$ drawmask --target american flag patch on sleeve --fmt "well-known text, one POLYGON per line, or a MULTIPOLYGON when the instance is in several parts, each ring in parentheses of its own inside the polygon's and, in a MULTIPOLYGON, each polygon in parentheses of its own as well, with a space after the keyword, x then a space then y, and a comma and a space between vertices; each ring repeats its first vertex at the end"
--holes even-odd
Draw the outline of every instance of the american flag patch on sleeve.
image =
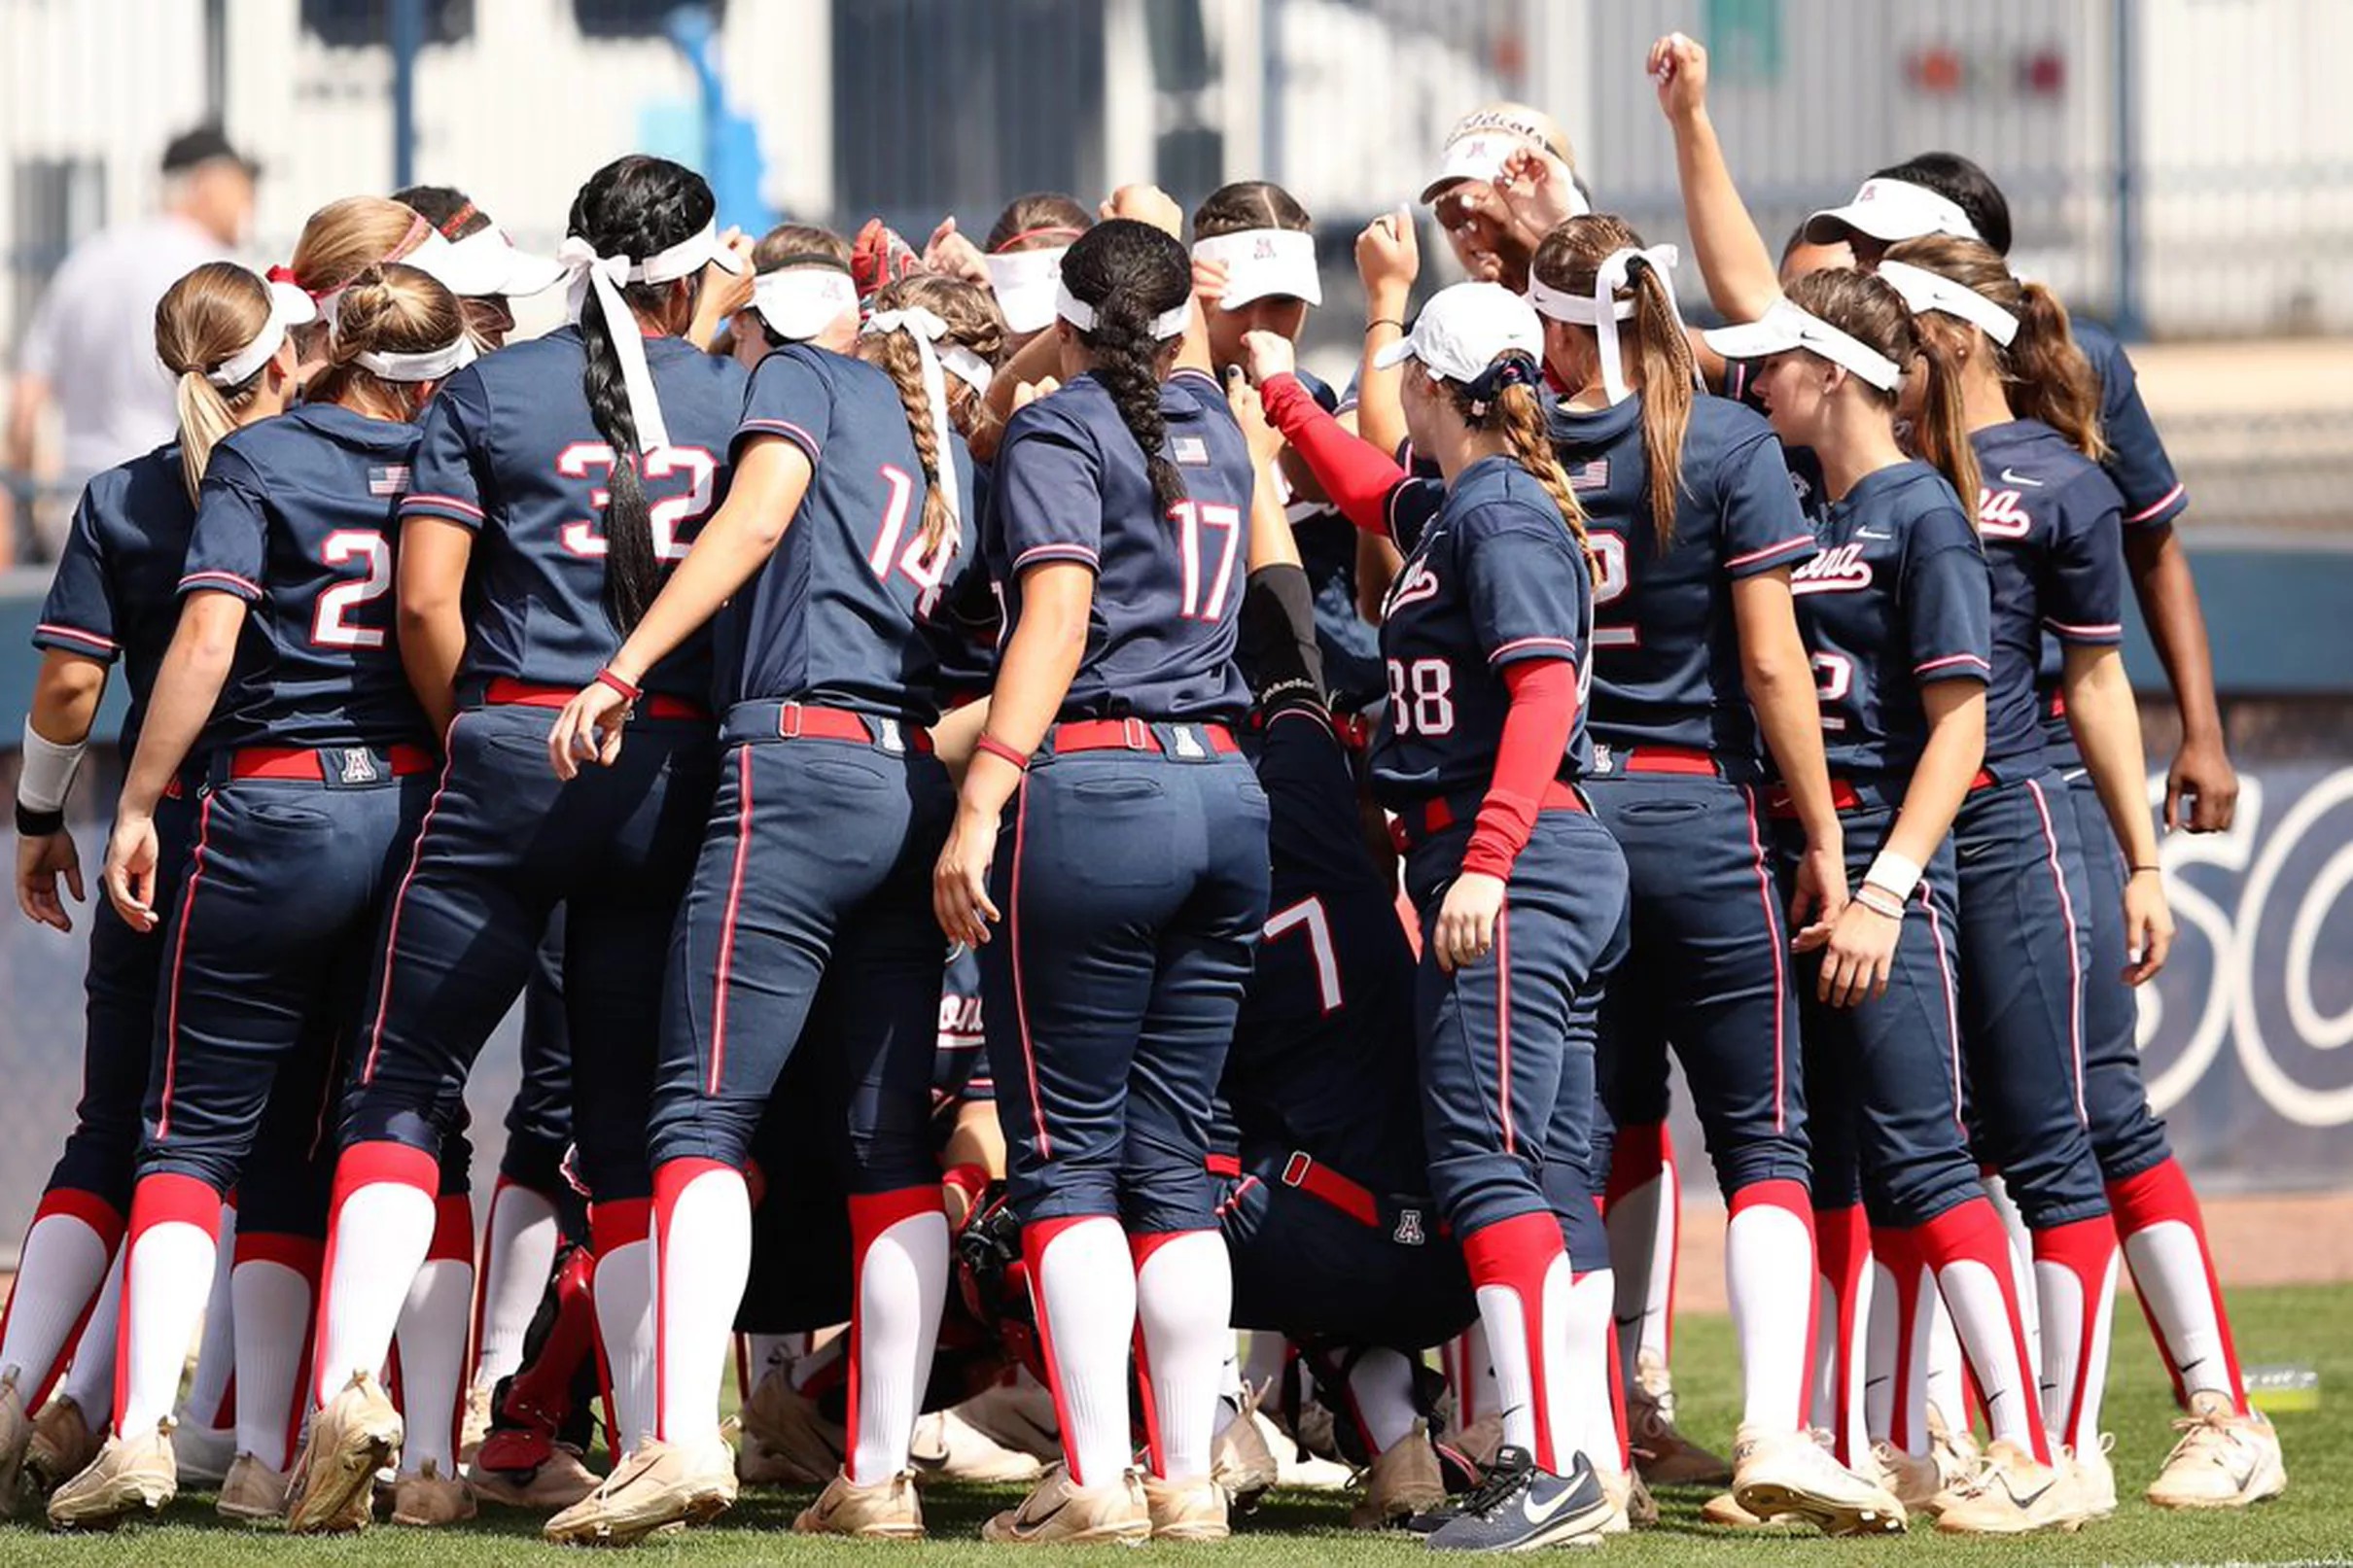
POLYGON ((1202 437, 1194 436, 1178 436, 1172 439, 1172 450, 1175 461, 1179 465, 1190 466, 1209 466, 1210 459, 1207 443, 1202 437))
POLYGON ((410 489, 411 468, 406 465, 371 466, 368 470, 369 495, 376 497, 395 497, 404 495, 410 489))
POLYGON ((1606 487, 1609 481, 1610 465, 1607 457, 1598 457, 1572 467, 1568 470, 1568 478, 1572 491, 1599 490, 1606 487))

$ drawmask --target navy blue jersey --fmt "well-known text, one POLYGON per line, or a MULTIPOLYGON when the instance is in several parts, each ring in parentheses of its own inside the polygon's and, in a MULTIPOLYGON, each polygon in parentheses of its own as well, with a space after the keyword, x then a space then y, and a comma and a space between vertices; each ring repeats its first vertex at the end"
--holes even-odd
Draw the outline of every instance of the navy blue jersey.
POLYGON ((1378 873, 1361 832, 1355 786, 1348 756, 1319 707, 1281 707, 1269 718, 1254 760, 1270 804, 1271 910, 1236 1027, 1222 1089, 1246 1141, 1302 1150, 1379 1193, 1414 1193, 1426 1188, 1413 1018, 1414 957, 1396 912, 1393 888, 1378 873))
POLYGON ((1949 482, 1930 465, 1909 460, 1865 475, 1844 498, 1822 510, 1815 527, 1821 552, 1793 575, 1800 624, 1813 656, 1828 764, 1833 774, 1867 781, 1907 779, 1926 743, 1927 724, 1919 688, 1948 679, 1985 681, 1990 672, 1991 588, 1985 555, 1949 482))
MULTIPOLYGON (((480 359, 449 379, 424 414, 413 487, 401 515, 436 517, 476 531, 468 593, 468 643, 458 683, 470 692, 495 677, 567 688, 587 684, 618 649, 621 639, 605 609, 604 509, 615 454, 597 429, 582 389, 585 350, 577 328, 570 327, 480 359)), ((673 446, 643 459, 641 480, 648 498, 654 547, 664 567, 684 557, 701 524, 724 496, 729 443, 741 415, 744 372, 735 363, 704 354, 680 338, 650 337, 644 346, 673 446)), ((708 634, 698 632, 642 679, 646 689, 702 704, 711 695, 708 634)))
POLYGON ((179 585, 182 592, 229 592, 250 606, 231 674, 202 739, 207 748, 269 744, 303 748, 379 747, 425 738, 426 722, 405 677, 392 632, 396 508, 408 487, 420 431, 415 425, 376 420, 334 404, 310 404, 232 432, 216 447, 207 466, 179 585))
MULTIPOLYGON (((969 505, 937 546, 926 546, 921 529, 928 491, 896 386, 886 372, 856 359, 796 343, 768 354, 752 375, 735 442, 773 436, 800 447, 815 470, 804 498, 776 550, 720 618, 720 689, 724 702, 788 699, 928 725, 936 719, 940 696, 937 655, 928 622, 933 608, 971 555, 969 505)), ((962 440, 951 437, 960 479, 970 470, 962 440)))
POLYGON ((1800 565, 1817 553, 1813 534, 1796 501, 1781 448, 1762 416, 1724 398, 1697 397, 1683 439, 1681 479, 1671 542, 1662 550, 1653 520, 1639 395, 1606 410, 1579 414, 1556 403, 1551 417, 1551 438, 1584 508, 1600 577, 1596 593, 1591 727, 1597 747, 1661 745, 1711 750, 1729 762, 1753 762, 1758 751, 1755 722, 1744 690, 1730 585, 1740 578, 1800 565))
POLYGON ((2187 508, 2186 493, 2137 388, 2136 373, 2123 346, 2104 325, 2078 317, 2071 324, 2075 339, 2089 361, 2100 389, 2100 425, 2109 452, 2102 464, 2123 498, 2122 520, 2125 526, 2152 526, 2172 522, 2187 508))
MULTIPOLYGON (((2123 585, 2121 498, 2105 470, 2076 451, 2055 430, 2037 421, 2019 420, 1981 430, 1971 437, 1983 473, 1978 524, 1992 576, 1992 669, 1987 697, 1986 765, 1997 770, 2041 771, 2044 748, 2037 694, 2038 675, 2070 645, 2120 645, 2123 585)), ((2055 687, 2057 671, 2051 669, 2048 683, 2055 687)))
POLYGON ((195 513, 185 487, 180 447, 174 442, 92 477, 75 510, 32 640, 36 646, 123 665, 128 703, 119 745, 125 758, 134 751, 155 678, 176 629, 178 590, 195 513))
MULTIPOLYGON (((989 578, 975 552, 965 571, 946 586, 929 620, 938 663, 938 679, 944 706, 953 707, 986 694, 993 685, 1002 623, 1001 610, 989 578)), ((974 460, 969 465, 969 483, 964 492, 965 514, 973 521, 973 539, 977 541, 977 520, 987 516, 992 474, 990 466, 974 460)))
POLYGON ((1207 374, 1181 369, 1161 388, 1166 452, 1184 480, 1186 500, 1165 512, 1153 495, 1143 459, 1104 386, 1090 373, 1013 415, 997 459, 983 542, 988 570, 1003 595, 1006 636, 1020 621, 1022 571, 1053 561, 1078 562, 1097 573, 1085 653, 1059 715, 1065 719, 1133 716, 1154 721, 1236 721, 1248 710, 1248 693, 1233 658, 1246 577, 1254 475, 1247 445, 1221 391, 1207 374))
MULTIPOLYGON (((1510 703, 1503 668, 1526 659, 1566 659, 1579 669, 1581 686, 1591 674, 1586 652, 1595 615, 1591 574, 1565 520, 1540 483, 1514 460, 1493 455, 1460 471, 1428 522, 1417 523, 1437 481, 1406 480, 1390 498, 1398 543, 1406 558, 1386 601, 1382 642, 1389 696, 1369 760, 1375 795, 1391 810, 1431 798, 1486 788, 1492 778, 1510 703)), ((1590 755, 1582 701, 1561 768, 1563 778, 1581 772, 1590 755)))

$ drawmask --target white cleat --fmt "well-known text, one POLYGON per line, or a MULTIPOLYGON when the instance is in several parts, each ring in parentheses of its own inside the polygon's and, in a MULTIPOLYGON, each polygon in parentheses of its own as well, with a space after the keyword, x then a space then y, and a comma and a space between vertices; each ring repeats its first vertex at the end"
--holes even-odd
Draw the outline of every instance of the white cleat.
POLYGON ((154 1516, 176 1497, 177 1470, 172 1445, 172 1421, 167 1415, 152 1429, 127 1438, 108 1439, 94 1460, 82 1472, 58 1487, 48 1502, 48 1518, 57 1529, 109 1528, 138 1514, 154 1516))
POLYGON ((1851 1473, 1805 1432, 1778 1433, 1743 1424, 1736 1437, 1733 1495, 1739 1508, 1762 1521, 1791 1515, 1834 1537, 1901 1533, 1907 1524, 1904 1505, 1882 1485, 1851 1473))
POLYGON ((731 1507, 739 1494, 733 1453, 722 1438, 693 1449, 648 1438, 589 1497, 556 1515, 544 1528, 544 1539, 559 1545, 627 1546, 654 1534, 709 1521, 731 1507))
POLYGON ((2260 1411, 2240 1416, 2228 1396, 2208 1391, 2192 1395, 2191 1413, 2173 1424, 2182 1435, 2145 1495, 2157 1507, 2180 1510, 2239 1509, 2283 1493, 2287 1484, 2283 1456, 2275 1428, 2260 1411))
POLYGON ((2079 1486, 2076 1466, 2062 1455, 2055 1464, 2044 1465, 2009 1442, 1992 1443, 1976 1477, 1948 1491, 1937 1520, 1940 1533, 1982 1535, 2019 1535, 2052 1530, 2075 1532, 2091 1516, 2090 1507, 2079 1486))
POLYGON ((399 1413, 369 1372, 355 1370, 345 1385, 313 1417, 309 1440, 298 1468, 289 1514, 289 1531, 299 1534, 354 1532, 369 1525, 377 1473, 387 1465, 403 1440, 404 1428, 399 1413))

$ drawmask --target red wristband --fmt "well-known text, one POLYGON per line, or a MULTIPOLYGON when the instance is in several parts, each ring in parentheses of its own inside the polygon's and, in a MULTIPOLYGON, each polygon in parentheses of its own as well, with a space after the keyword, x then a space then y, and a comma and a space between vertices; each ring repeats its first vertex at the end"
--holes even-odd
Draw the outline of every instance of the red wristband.
POLYGON ((1029 755, 1016 749, 983 730, 975 744, 976 749, 997 757, 1026 772, 1031 760, 1029 755))
POLYGON ((643 692, 641 688, 618 676, 608 667, 599 670, 594 678, 596 683, 603 685, 623 697, 627 702, 634 704, 642 698, 643 692))

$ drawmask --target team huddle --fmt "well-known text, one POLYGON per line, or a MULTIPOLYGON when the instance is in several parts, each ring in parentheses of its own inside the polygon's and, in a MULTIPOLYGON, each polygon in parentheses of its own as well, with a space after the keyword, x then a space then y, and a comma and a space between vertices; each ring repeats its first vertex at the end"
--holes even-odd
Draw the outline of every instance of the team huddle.
MULTIPOLYGON (((1421 266, 1408 206, 1358 236, 1364 353, 1345 393, 1293 363, 1321 286, 1309 213, 1272 183, 1227 185, 1187 217, 1157 189, 1020 198, 977 244, 945 222, 919 250, 884 227, 720 232, 705 180, 662 158, 621 157, 579 188, 554 258, 527 256, 453 189, 332 201, 270 273, 200 265, 157 308, 156 350, 179 385, 178 439, 89 483, 45 609, 18 804, 19 902, 63 928, 83 873, 62 811, 114 662, 129 684, 123 784, 90 933, 86 1092, 0 1327, 0 1500, 72 1529, 156 1513, 186 1483, 219 1486, 222 1515, 307 1533, 461 1525, 484 1502, 544 1511, 551 1542, 620 1545, 722 1516, 746 1484, 816 1487, 796 1531, 917 1538, 934 1479, 1033 1483, 983 1534, 1004 1544, 1210 1540, 1317 1456, 1358 1489, 1352 1520, 1471 1552, 1570 1544, 1656 1519, 1644 1481, 1717 1484, 1705 1520, 1851 1534, 2073 1530, 2117 1507, 2100 1411, 2119 1266, 2128 1268, 2184 1410, 2153 1504, 2239 1508, 2285 1488, 2278 1440, 2247 1400, 2197 1204, 2139 1080, 2132 995, 2172 939, 2121 630, 2130 582, 2195 734, 2215 733, 2203 625, 2170 525, 2185 504, 2119 346, 2009 267, 2010 209, 1983 169, 1949 153, 1883 168, 1772 253, 1738 194, 1704 110, 1705 53, 1679 34, 1651 51, 1702 282, 1725 328, 1685 326, 1675 254, 1597 208, 1550 119, 1509 103, 1465 118, 1422 197, 1469 276, 1407 311, 1421 266), (1724 1460, 1676 1429, 1668 1336, 1680 1187, 1666 1129, 1672 1050, 1722 1188, 1742 1416, 1724 1460), (464 1091, 477 1055, 520 997, 524 1073, 477 1247, 464 1091), (568 324, 513 343, 510 299, 564 285, 568 324)), ((2219 750, 2176 764, 2166 825, 2227 826, 2233 782, 2219 750)))

